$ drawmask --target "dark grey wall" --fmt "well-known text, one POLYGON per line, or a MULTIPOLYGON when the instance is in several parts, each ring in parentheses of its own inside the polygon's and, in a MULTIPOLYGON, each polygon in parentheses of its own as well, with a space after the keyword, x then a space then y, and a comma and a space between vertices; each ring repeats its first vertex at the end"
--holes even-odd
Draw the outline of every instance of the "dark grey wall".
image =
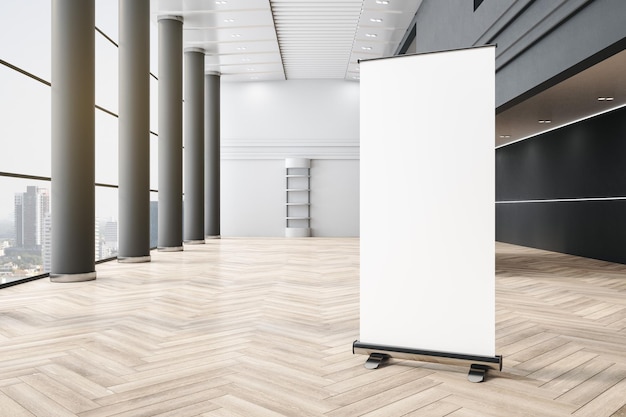
MULTIPOLYGON (((619 110, 496 150, 497 203, 496 208, 496 240, 605 260, 626 263, 626 167, 626 110, 619 110)), ((626 48, 626 0, 484 0, 475 11, 473 0, 424 0, 414 19, 416 38, 404 37, 411 45, 410 52, 426 52, 492 44, 496 44, 496 112, 501 112, 626 48)))
POLYGON ((496 150, 496 240, 516 244, 626 264, 626 170, 624 162, 626 158, 626 109, 620 109, 519 142, 496 150))
POLYGON ((502 111, 530 96, 608 57, 626 46, 626 25, 623 20, 626 15, 626 0, 484 0, 475 12, 473 0, 424 0, 415 18, 416 28, 416 52, 424 52, 460 48, 496 42, 496 106, 498 111, 502 111))

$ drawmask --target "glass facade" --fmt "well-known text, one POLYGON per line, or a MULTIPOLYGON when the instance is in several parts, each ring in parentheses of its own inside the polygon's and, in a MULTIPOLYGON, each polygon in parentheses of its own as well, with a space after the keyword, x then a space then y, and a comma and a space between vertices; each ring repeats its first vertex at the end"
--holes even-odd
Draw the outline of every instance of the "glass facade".
MULTIPOLYGON (((21 280, 45 275, 49 272, 52 252, 51 241, 50 203, 54 196, 50 193, 51 159, 51 0, 0 1, 0 15, 8 17, 0 28, 0 38, 12 40, 0 43, 0 167, 0 286, 21 280)), ((96 0, 96 24, 95 31, 96 65, 95 151, 96 165, 96 216, 94 248, 97 261, 117 256, 118 243, 118 1, 96 0)), ((151 181, 151 246, 156 248, 157 178, 157 112, 158 82, 155 75, 150 78, 151 133, 150 138, 151 181)), ((151 50, 156 51, 158 31, 154 22, 151 26, 151 50)), ((156 52, 151 58, 153 74, 156 74, 156 52)))
POLYGON ((50 82, 51 78, 51 0, 24 0, 22 1, 0 1, 0 14, 3 18, 3 22, 0 26, 0 50, 0 60, 7 62, 12 65, 50 82))
POLYGON ((111 185, 118 185, 118 118, 96 108, 95 115, 95 142, 96 162, 95 177, 96 183, 111 185))
POLYGON ((51 172, 51 90, 49 86, 30 77, 0 64, 0 130, 0 172, 16 173, 49 177, 51 172))
POLYGON ((96 83, 95 94, 96 105, 116 114, 118 114, 118 53, 117 46, 110 41, 98 31, 95 37, 96 54, 95 58, 96 70, 95 69, 96 83))
POLYGON ((117 218, 118 210, 118 189, 111 187, 96 186, 96 223, 95 228, 96 232, 95 247, 96 261, 112 258, 118 255, 118 222, 117 218))

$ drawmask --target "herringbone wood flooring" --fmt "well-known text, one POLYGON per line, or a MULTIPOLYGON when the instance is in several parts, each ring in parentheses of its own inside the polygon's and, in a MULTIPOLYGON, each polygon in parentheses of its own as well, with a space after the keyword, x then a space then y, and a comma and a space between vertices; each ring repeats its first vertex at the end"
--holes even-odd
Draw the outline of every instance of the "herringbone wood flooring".
POLYGON ((626 266, 501 244, 497 244, 497 353, 505 356, 503 373, 491 373, 485 384, 468 383, 465 368, 396 360, 375 372, 364 369, 364 356, 351 354, 351 343, 358 338, 359 239, 276 239, 224 239, 187 247, 180 253, 153 253, 152 264, 120 264, 113 262, 99 265, 97 281, 72 284, 52 284, 46 279, 0 290, 0 416, 333 416, 507 417, 512 416, 626 416, 626 266))

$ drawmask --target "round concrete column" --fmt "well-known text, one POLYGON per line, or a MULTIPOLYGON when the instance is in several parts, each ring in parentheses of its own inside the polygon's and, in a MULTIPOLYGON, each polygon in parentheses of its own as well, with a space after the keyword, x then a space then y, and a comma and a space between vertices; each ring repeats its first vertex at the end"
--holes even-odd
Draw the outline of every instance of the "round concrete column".
POLYGON ((149 84, 150 70, 150 0, 119 0, 119 236, 118 262, 150 262, 150 106, 150 88, 149 84))
POLYGON ((184 132, 184 223, 183 234, 184 242, 190 244, 200 244, 205 243, 204 228, 204 50, 197 48, 187 48, 184 53, 185 59, 184 118, 185 127, 184 132))
POLYGON ((52 145, 51 172, 52 176, 51 187, 52 253, 50 279, 55 282, 71 282, 92 280, 96 278, 95 265, 95 29, 95 0, 52 0, 52 42, 51 135, 52 145))
POLYGON ((158 249, 164 251, 183 251, 183 242, 182 229, 183 225, 182 212, 182 194, 183 190, 182 177, 182 62, 183 55, 182 44, 182 36, 183 18, 178 16, 160 16, 158 20, 159 40, 159 141, 158 160, 159 164, 158 229, 158 249))
POLYGON ((204 225, 206 238, 220 238, 220 74, 205 74, 205 118, 204 116, 205 127, 204 135, 205 139, 205 220, 204 225))

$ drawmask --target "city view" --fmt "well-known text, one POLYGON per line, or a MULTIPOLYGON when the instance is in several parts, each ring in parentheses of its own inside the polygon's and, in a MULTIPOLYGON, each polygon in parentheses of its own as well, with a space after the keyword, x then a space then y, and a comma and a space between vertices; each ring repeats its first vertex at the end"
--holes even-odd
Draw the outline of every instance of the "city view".
MULTIPOLYGON (((50 272, 51 267, 52 240, 51 233, 50 192, 48 188, 28 184, 23 191, 16 192, 13 196, 13 219, 4 219, 0 221, 0 284, 40 275, 50 272)), ((118 246, 118 224, 116 218, 96 218, 95 228, 96 232, 94 249, 96 260, 111 258, 117 256, 118 246)), ((7 200, 3 201, 4 205, 8 204, 7 200)))

